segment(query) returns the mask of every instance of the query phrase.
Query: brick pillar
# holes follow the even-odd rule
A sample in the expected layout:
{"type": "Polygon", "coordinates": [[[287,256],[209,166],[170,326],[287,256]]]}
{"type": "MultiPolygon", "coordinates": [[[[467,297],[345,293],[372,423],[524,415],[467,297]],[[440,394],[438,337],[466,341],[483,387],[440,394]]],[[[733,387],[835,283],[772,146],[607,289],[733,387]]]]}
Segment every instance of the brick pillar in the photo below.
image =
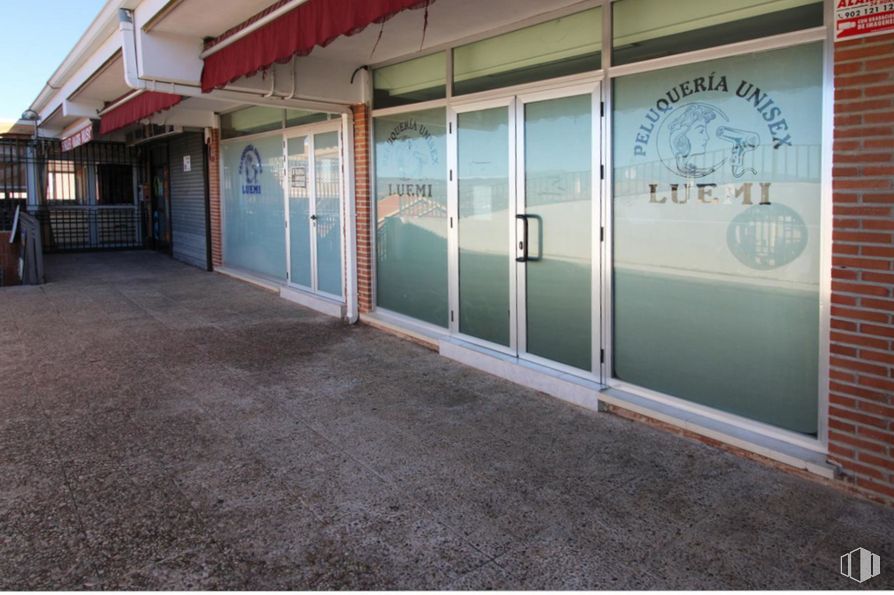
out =
{"type": "Polygon", "coordinates": [[[833,185],[834,198],[829,439],[830,458],[841,464],[849,480],[861,491],[879,500],[894,503],[894,320],[894,136],[894,34],[837,43],[835,49],[835,115],[833,185]]]}
{"type": "Polygon", "coordinates": [[[368,105],[359,104],[352,107],[354,116],[354,153],[355,197],[357,249],[358,300],[360,313],[367,313],[373,310],[373,256],[371,252],[371,220],[372,212],[369,163],[370,156],[369,137],[370,126],[368,105]]]}
{"type": "Polygon", "coordinates": [[[222,266],[221,206],[220,185],[220,129],[212,129],[208,149],[208,168],[210,213],[212,256],[212,263],[214,267],[222,266]]]}

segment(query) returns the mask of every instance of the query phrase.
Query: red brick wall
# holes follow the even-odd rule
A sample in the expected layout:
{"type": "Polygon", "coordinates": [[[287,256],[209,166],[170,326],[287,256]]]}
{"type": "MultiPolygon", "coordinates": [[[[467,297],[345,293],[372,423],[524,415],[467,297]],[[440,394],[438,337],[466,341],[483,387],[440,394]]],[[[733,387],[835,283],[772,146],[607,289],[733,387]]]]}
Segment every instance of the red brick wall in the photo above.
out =
{"type": "Polygon", "coordinates": [[[850,482],[875,498],[894,503],[894,327],[894,157],[894,34],[835,44],[835,128],[833,182],[834,201],[829,435],[831,459],[841,464],[850,482]]]}
{"type": "Polygon", "coordinates": [[[218,129],[213,129],[211,135],[208,148],[208,168],[209,190],[212,254],[212,263],[215,268],[222,265],[221,207],[220,186],[220,133],[218,129]]]}
{"type": "Polygon", "coordinates": [[[373,305],[372,289],[373,285],[371,242],[371,223],[372,209],[370,187],[370,173],[369,168],[370,158],[369,135],[370,126],[368,106],[361,104],[353,106],[354,120],[354,160],[357,255],[358,293],[359,309],[361,313],[371,312],[373,305]]]}

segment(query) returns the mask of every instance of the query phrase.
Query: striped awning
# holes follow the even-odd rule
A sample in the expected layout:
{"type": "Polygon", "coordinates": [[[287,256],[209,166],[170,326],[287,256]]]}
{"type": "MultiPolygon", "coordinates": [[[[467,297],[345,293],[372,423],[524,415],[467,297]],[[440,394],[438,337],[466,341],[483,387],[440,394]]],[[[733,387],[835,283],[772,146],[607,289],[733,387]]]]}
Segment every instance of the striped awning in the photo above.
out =
{"type": "Polygon", "coordinates": [[[324,47],[340,36],[356,34],[372,23],[381,23],[405,10],[429,6],[433,0],[310,0],[205,58],[201,84],[203,92],[209,92],[243,77],[252,75],[277,63],[287,63],[294,56],[308,55],[316,46],[324,47]]]}
{"type": "Polygon", "coordinates": [[[146,91],[136,96],[101,116],[100,129],[100,134],[106,134],[116,131],[159,112],[169,109],[181,102],[183,98],[179,95],[150,91],[146,91]]]}

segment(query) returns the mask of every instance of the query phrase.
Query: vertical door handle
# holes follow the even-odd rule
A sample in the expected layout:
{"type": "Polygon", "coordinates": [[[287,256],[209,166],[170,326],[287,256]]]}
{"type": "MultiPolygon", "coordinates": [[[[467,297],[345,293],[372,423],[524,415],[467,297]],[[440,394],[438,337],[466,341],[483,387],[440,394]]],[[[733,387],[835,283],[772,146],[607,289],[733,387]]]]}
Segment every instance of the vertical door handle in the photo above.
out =
{"type": "Polygon", "coordinates": [[[529,233],[528,216],[523,214],[517,214],[515,219],[523,221],[523,229],[522,238],[519,243],[519,248],[522,252],[522,256],[516,256],[516,262],[528,262],[528,252],[529,244],[528,239],[529,233]]]}

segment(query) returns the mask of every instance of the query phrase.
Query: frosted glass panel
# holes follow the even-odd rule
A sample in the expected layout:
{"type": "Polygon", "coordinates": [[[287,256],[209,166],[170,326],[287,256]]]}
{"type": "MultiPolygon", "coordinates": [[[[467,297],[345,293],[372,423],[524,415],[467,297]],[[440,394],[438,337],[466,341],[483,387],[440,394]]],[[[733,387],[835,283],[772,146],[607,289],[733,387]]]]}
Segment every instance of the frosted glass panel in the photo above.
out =
{"type": "Polygon", "coordinates": [[[274,130],[282,128],[284,111],[278,108],[252,106],[221,115],[221,137],[225,139],[274,130]]]}
{"type": "Polygon", "coordinates": [[[382,307],[424,321],[444,327],[448,324],[446,112],[446,111],[442,108],[375,118],[374,125],[376,182],[376,248],[377,304],[382,307]]]}
{"type": "Polygon", "coordinates": [[[341,212],[340,207],[341,185],[338,132],[328,132],[314,135],[314,141],[316,192],[316,207],[315,214],[318,290],[339,296],[342,294],[341,239],[341,212]]]}
{"type": "Polygon", "coordinates": [[[613,64],[618,65],[783,33],[822,26],[824,21],[822,0],[690,0],[619,0],[613,4],[613,64]]]}
{"type": "Polygon", "coordinates": [[[460,47],[454,50],[454,92],[458,95],[601,69],[601,56],[602,8],[598,7],[460,47]]]}
{"type": "Polygon", "coordinates": [[[285,112],[285,123],[286,127],[290,127],[318,122],[327,120],[330,116],[326,113],[295,109],[287,109],[285,112]]]}
{"type": "Polygon", "coordinates": [[[817,427],[822,121],[822,44],[813,44],[708,62],[616,79],[614,91],[614,374],[622,380],[794,431],[815,435],[817,427]]]}
{"type": "Polygon", "coordinates": [[[392,107],[437,99],[446,98],[446,52],[440,52],[377,69],[373,72],[374,94],[374,104],[376,108],[392,107]]]}
{"type": "Polygon", "coordinates": [[[226,264],[278,279],[285,279],[286,268],[285,237],[282,173],[283,160],[282,137],[276,136],[247,142],[230,142],[222,144],[223,166],[223,256],[226,264]]]}
{"type": "Polygon", "coordinates": [[[591,298],[592,120],[591,95],[584,95],[526,104],[525,109],[525,206],[529,221],[529,252],[531,259],[526,265],[526,352],[585,370],[591,370],[591,298]]]}
{"type": "Polygon", "coordinates": [[[502,107],[482,111],[458,114],[459,259],[459,286],[460,332],[507,346],[510,340],[510,274],[509,241],[510,225],[508,108],[502,107]]]}
{"type": "Polygon", "coordinates": [[[310,204],[308,158],[307,136],[288,139],[288,161],[287,170],[289,186],[290,248],[291,282],[310,288],[312,284],[311,275],[311,239],[310,204]]]}

